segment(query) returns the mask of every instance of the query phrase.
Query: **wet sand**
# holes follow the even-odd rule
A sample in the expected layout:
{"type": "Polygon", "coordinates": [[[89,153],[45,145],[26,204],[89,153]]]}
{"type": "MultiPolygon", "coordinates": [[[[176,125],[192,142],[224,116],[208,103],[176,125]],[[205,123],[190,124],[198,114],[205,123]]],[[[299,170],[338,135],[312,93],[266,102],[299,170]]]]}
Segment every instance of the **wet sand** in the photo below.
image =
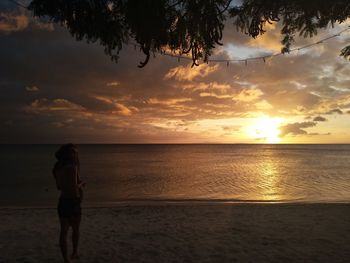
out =
{"type": "MultiPolygon", "coordinates": [[[[107,208],[83,208],[80,250],[81,259],[77,262],[221,262],[350,262],[350,204],[193,204],[123,205],[107,208]]],[[[0,262],[62,262],[58,244],[59,224],[55,209],[28,208],[24,209],[2,208],[0,212],[0,262]]]]}

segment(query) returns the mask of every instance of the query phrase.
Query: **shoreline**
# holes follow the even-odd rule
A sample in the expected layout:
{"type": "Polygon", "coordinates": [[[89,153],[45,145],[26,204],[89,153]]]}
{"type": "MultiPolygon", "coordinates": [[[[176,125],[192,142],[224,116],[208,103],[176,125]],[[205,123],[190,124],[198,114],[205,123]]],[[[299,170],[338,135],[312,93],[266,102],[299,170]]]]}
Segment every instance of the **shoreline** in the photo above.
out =
{"type": "MultiPolygon", "coordinates": [[[[197,204],[147,205],[121,205],[117,207],[93,208],[83,208],[80,249],[81,263],[112,262],[141,262],[145,263],[184,262],[320,262],[350,262],[350,204],[326,204],[321,204],[197,204]]],[[[0,262],[48,262],[57,263],[62,262],[58,245],[59,222],[56,209],[52,207],[48,209],[0,209],[1,222],[0,227],[0,262]]]]}
{"type": "MultiPolygon", "coordinates": [[[[310,206],[317,205],[315,206],[332,205],[350,205],[350,201],[331,201],[327,202],[321,201],[317,202],[311,201],[290,202],[280,201],[229,201],[215,200],[211,201],[205,200],[197,200],[193,201],[183,200],[179,201],[171,200],[129,200],[125,201],[122,201],[98,203],[82,204],[82,209],[104,209],[124,207],[153,206],[220,206],[248,206],[261,205],[284,206],[310,206]]],[[[0,206],[0,210],[15,210],[38,209],[45,209],[49,210],[52,209],[56,209],[57,203],[52,205],[39,205],[31,206],[33,205],[24,206],[20,205],[4,206],[0,206]]]]}

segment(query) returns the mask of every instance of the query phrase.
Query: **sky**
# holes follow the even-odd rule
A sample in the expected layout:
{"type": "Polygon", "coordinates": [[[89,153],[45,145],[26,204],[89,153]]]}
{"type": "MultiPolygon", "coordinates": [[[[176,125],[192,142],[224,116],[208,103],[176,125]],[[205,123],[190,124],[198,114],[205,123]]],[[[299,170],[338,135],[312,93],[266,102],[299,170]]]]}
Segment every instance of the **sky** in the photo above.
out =
{"type": "MultiPolygon", "coordinates": [[[[84,41],[76,41],[64,27],[34,18],[31,13],[7,1],[0,2],[0,143],[218,143],[350,143],[350,62],[339,56],[341,49],[350,43],[350,30],[337,37],[308,49],[269,59],[237,63],[210,63],[191,68],[191,62],[184,59],[180,60],[158,54],[143,68],[136,67],[145,57],[136,47],[130,46],[123,48],[117,64],[104,54],[103,49],[98,43],[89,44],[84,41]]],[[[281,48],[280,26],[276,24],[270,25],[266,34],[254,39],[238,32],[227,22],[224,32],[223,46],[215,49],[212,59],[219,58],[233,59],[251,57],[279,52],[281,48]]],[[[300,47],[337,33],[349,26],[349,22],[322,30],[312,39],[297,38],[294,47],[300,47]]]]}

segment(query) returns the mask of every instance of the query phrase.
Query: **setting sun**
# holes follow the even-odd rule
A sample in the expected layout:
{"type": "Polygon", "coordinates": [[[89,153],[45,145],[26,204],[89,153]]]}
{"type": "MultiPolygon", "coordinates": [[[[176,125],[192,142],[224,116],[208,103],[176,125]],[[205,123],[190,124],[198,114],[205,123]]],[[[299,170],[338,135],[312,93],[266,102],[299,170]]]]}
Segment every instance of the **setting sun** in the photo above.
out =
{"type": "Polygon", "coordinates": [[[279,136],[281,132],[280,132],[279,128],[282,122],[281,118],[262,117],[262,118],[257,119],[248,129],[248,133],[250,137],[256,140],[261,141],[268,143],[277,143],[281,142],[281,138],[279,136]]]}

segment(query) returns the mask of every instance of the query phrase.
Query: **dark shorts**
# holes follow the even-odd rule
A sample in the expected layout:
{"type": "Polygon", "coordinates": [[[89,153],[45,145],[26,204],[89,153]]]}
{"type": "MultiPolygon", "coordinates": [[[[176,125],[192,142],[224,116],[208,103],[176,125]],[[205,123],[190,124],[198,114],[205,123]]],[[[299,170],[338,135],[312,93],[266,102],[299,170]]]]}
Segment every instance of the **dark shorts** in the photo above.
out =
{"type": "Polygon", "coordinates": [[[72,217],[81,216],[81,202],[80,198],[68,199],[59,198],[58,206],[57,208],[59,217],[64,217],[62,218],[69,217],[67,218],[72,217]]]}

